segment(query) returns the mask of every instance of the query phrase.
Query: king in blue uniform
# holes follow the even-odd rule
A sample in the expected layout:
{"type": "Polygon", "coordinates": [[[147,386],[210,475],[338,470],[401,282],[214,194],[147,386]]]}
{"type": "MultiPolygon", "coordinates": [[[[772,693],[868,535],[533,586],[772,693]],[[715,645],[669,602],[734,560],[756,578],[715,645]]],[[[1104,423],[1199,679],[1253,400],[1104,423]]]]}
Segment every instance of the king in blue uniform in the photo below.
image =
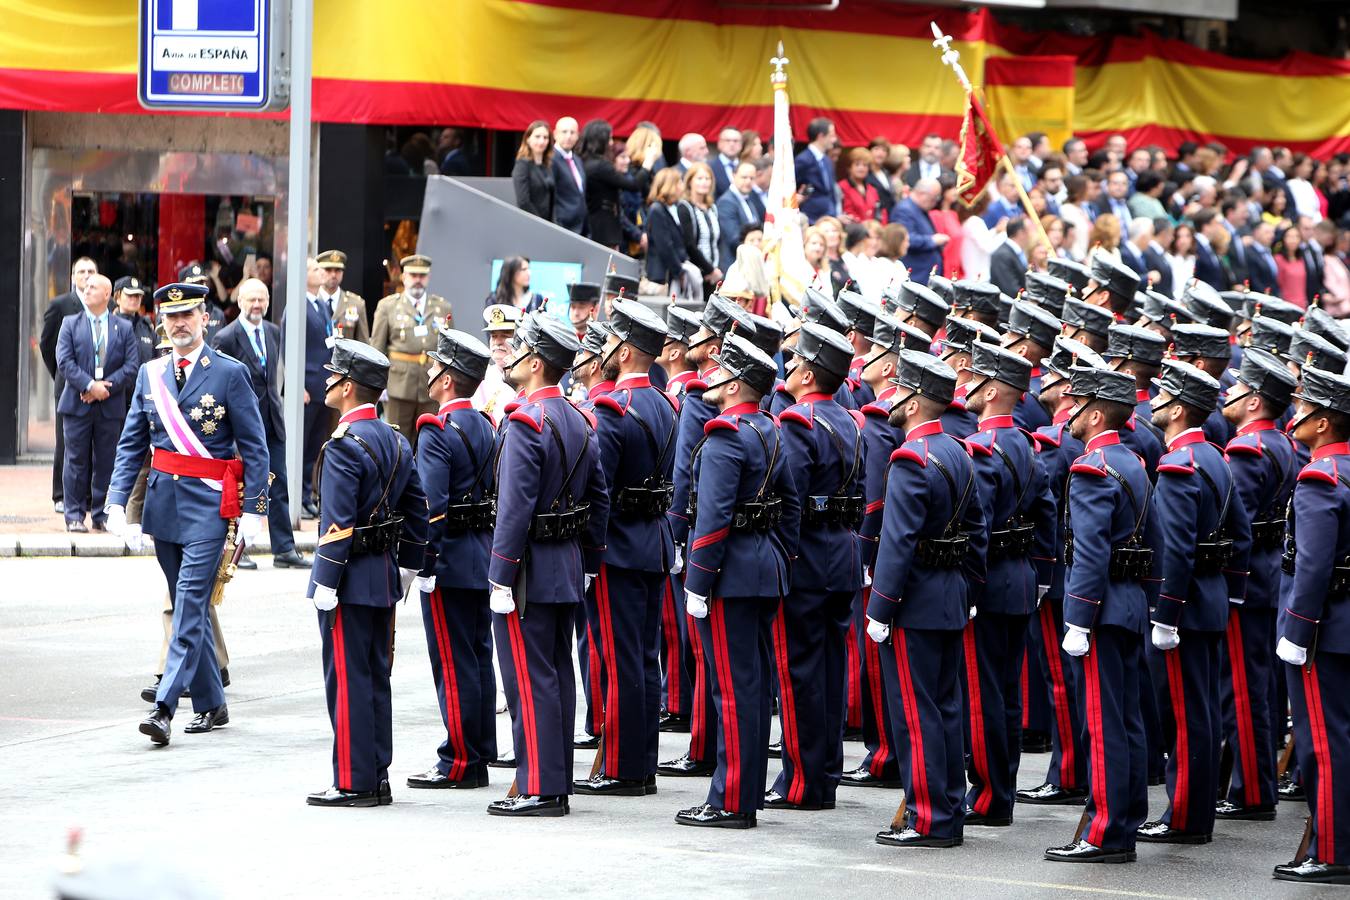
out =
{"type": "Polygon", "coordinates": [[[437,348],[429,352],[428,389],[430,398],[440,404],[439,412],[418,417],[417,473],[428,503],[427,555],[419,579],[422,616],[439,708],[447,736],[437,750],[438,760],[429,771],[407,778],[408,787],[419,789],[470,789],[487,785],[487,761],[496,759],[495,692],[487,574],[494,517],[496,434],[490,416],[473,408],[471,400],[486,374],[491,352],[480,340],[466,333],[444,328],[439,331],[437,348]]]}
{"type": "Polygon", "coordinates": [[[174,352],[138,370],[131,407],[119,442],[108,497],[108,529],[129,537],[124,508],[149,450],[153,452],[140,528],[155,539],[156,556],[165,575],[174,609],[173,638],[155,698],[155,712],[140,724],[140,731],[158,745],[169,743],[172,719],[183,691],[190,689],[195,716],[186,733],[208,732],[229,721],[209,617],[210,600],[225,545],[229,519],[238,519],[235,538],[248,544],[260,533],[267,516],[268,456],[263,425],[246,366],[230,357],[213,352],[204,342],[206,324],[205,287],[173,283],[155,293],[174,352]]]}
{"type": "Polygon", "coordinates": [[[337,338],[326,370],[330,373],[324,391],[324,403],[341,415],[336,430],[320,451],[315,485],[321,501],[320,531],[308,592],[318,612],[326,698],[334,733],[332,786],[308,796],[307,804],[324,807],[370,807],[393,803],[387,775],[393,751],[390,677],[394,634],[394,606],[403,594],[402,584],[414,581],[425,565],[428,510],[407,438],[376,416],[375,403],[387,386],[389,360],[367,343],[337,338]]]}

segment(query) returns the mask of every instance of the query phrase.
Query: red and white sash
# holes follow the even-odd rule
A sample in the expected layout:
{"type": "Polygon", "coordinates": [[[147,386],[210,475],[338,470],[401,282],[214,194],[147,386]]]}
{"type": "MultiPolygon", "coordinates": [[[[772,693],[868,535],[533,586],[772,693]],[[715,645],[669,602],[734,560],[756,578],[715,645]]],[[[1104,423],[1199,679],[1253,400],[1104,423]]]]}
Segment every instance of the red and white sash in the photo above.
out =
{"type": "MultiPolygon", "coordinates": [[[[214,459],[194,432],[178,404],[167,389],[166,377],[172,378],[169,367],[177,356],[172,353],[149,364],[152,402],[177,452],[184,455],[206,459],[214,459]]],[[[215,491],[223,491],[223,482],[202,477],[202,482],[215,491]]]]}

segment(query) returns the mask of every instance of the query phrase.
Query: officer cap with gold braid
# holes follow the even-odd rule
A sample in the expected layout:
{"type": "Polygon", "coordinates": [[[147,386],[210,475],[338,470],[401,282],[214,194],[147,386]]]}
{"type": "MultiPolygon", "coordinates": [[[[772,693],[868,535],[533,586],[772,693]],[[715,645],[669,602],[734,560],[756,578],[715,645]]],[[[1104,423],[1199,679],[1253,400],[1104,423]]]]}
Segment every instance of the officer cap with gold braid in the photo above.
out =
{"type": "Polygon", "coordinates": [[[160,288],[153,294],[158,316],[189,311],[204,303],[210,289],[202,284],[175,282],[160,288]]]}
{"type": "Polygon", "coordinates": [[[457,372],[475,381],[480,381],[484,378],[491,355],[489,348],[477,338],[464,332],[452,329],[443,328],[438,331],[438,344],[436,349],[428,352],[427,356],[444,366],[457,372]]]}
{"type": "Polygon", "coordinates": [[[324,364],[324,369],[342,376],[347,379],[377,391],[383,391],[387,386],[390,363],[388,358],[382,353],[364,342],[349,339],[339,338],[334,341],[330,362],[324,364]]]}
{"type": "Polygon", "coordinates": [[[319,268],[324,269],[345,269],[345,265],[347,260],[347,256],[343,251],[337,250],[329,250],[319,253],[316,257],[316,262],[319,268]]]}
{"type": "Polygon", "coordinates": [[[899,355],[899,364],[896,377],[890,380],[899,388],[892,407],[901,406],[917,396],[943,406],[950,404],[954,396],[957,376],[955,371],[946,363],[929,354],[903,349],[899,355]]]}
{"type": "Polygon", "coordinates": [[[723,341],[720,353],[710,355],[723,377],[708,388],[714,388],[732,381],[741,381],[762,395],[766,394],[773,388],[778,369],[773,360],[747,338],[729,333],[723,341]]]}
{"type": "Polygon", "coordinates": [[[139,279],[133,276],[124,276],[116,280],[113,291],[114,294],[135,295],[144,295],[145,291],[145,286],[139,279]]]}
{"type": "Polygon", "coordinates": [[[410,274],[429,274],[432,265],[432,261],[430,257],[422,254],[414,254],[400,259],[400,265],[403,272],[410,274]]]}
{"type": "Polygon", "coordinates": [[[515,332],[522,313],[516,307],[504,304],[493,304],[484,309],[484,316],[485,324],[484,331],[489,333],[506,331],[515,332]]]}
{"type": "Polygon", "coordinates": [[[208,279],[207,275],[203,267],[198,262],[192,262],[179,269],[177,281],[183,284],[188,284],[205,285],[208,279]]]}

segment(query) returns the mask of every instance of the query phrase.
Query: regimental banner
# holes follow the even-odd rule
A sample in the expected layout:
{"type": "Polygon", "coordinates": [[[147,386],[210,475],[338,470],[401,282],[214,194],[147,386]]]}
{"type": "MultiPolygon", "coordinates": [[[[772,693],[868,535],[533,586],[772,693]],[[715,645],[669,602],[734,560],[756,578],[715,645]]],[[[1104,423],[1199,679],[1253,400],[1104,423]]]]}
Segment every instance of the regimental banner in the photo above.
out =
{"type": "MultiPolygon", "coordinates": [[[[1073,129],[1095,147],[1116,131],[1138,144],[1218,139],[1236,153],[1272,141],[1321,156],[1350,149],[1350,62],[1294,52],[1277,61],[1254,61],[1215,54],[1157,36],[1088,38],[1000,26],[991,14],[870,0],[843,0],[833,13],[781,8],[744,9],[705,0],[314,0],[314,115],[318,121],[472,126],[517,130],[533,118],[606,117],[622,135],[644,118],[658,122],[669,137],[691,130],[712,136],[725,123],[772,133],[772,97],[764,82],[763,65],[781,40],[793,62],[793,125],[799,140],[813,115],[830,115],[845,144],[862,144],[877,134],[914,145],[929,131],[956,139],[965,103],[962,91],[931,50],[930,19],[952,36],[969,73],[985,72],[988,59],[1058,56],[1073,57],[1073,129]]],[[[48,0],[8,8],[0,35],[0,108],[140,113],[136,92],[137,10],[134,0],[48,0]]],[[[226,79],[194,86],[223,92],[236,86],[226,79]]],[[[990,114],[1001,115],[990,96],[990,114]]]]}
{"type": "Polygon", "coordinates": [[[1075,59],[1070,56],[1024,56],[1020,57],[988,57],[984,65],[984,93],[987,111],[997,132],[1007,143],[1019,136],[1034,132],[1045,132],[1052,146],[1058,148],[1073,134],[1075,59]]]}

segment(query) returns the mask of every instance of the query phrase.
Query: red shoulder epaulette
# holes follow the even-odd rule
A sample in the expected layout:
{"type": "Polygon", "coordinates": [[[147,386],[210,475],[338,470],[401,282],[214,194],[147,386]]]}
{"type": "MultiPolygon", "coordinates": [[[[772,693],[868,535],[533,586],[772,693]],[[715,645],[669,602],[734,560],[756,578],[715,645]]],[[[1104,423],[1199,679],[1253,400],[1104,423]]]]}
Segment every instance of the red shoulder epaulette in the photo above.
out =
{"type": "Polygon", "coordinates": [[[1242,435],[1232,439],[1225,448],[1226,453],[1236,453],[1252,455],[1259,457],[1263,456],[1263,450],[1259,439],[1254,435],[1242,435]]]}
{"type": "Polygon", "coordinates": [[[728,418],[718,417],[710,420],[705,424],[704,429],[705,435],[711,435],[714,431],[722,429],[729,430],[734,432],[738,431],[738,424],[733,420],[728,418]]]}
{"type": "Polygon", "coordinates": [[[1038,430],[1032,436],[1033,441],[1039,446],[1048,446],[1057,448],[1062,445],[1062,431],[1054,435],[1048,434],[1038,430]]]}
{"type": "Polygon", "coordinates": [[[1097,457],[1103,463],[1100,465],[1095,464],[1094,456],[1096,456],[1097,450],[1079,457],[1071,466],[1070,473],[1089,474],[1104,477],[1108,475],[1104,465],[1104,459],[1097,457]]]}
{"type": "Polygon", "coordinates": [[[626,410],[626,406],[621,404],[611,395],[606,394],[599,397],[594,401],[593,408],[604,408],[609,409],[621,416],[623,416],[626,410]]]}
{"type": "Polygon", "coordinates": [[[848,410],[849,414],[854,420],[858,428],[864,427],[865,421],[865,415],[859,410],[848,410]]]}
{"type": "Polygon", "coordinates": [[[538,433],[542,433],[542,423],[534,419],[521,409],[517,409],[508,415],[508,421],[515,421],[522,422],[526,424],[538,433]]]}
{"type": "Polygon", "coordinates": [[[444,430],[444,420],[437,414],[423,414],[418,417],[415,426],[415,430],[420,430],[423,425],[429,425],[433,424],[444,430]]]}
{"type": "Polygon", "coordinates": [[[798,411],[796,406],[782,412],[778,418],[783,422],[796,422],[804,426],[808,429],[813,429],[813,417],[809,417],[798,411]]]}
{"type": "Polygon", "coordinates": [[[879,416],[885,418],[889,417],[890,410],[876,402],[864,405],[860,411],[863,416],[879,416]]]}
{"type": "Polygon", "coordinates": [[[1321,481],[1335,486],[1337,482],[1333,460],[1333,472],[1322,468],[1317,468],[1323,460],[1318,460],[1305,465],[1297,477],[1297,481],[1321,481]]]}
{"type": "Polygon", "coordinates": [[[894,462],[898,460],[909,460],[915,462],[921,467],[926,467],[926,456],[920,454],[908,446],[903,446],[893,451],[890,457],[890,462],[894,462]]]}

